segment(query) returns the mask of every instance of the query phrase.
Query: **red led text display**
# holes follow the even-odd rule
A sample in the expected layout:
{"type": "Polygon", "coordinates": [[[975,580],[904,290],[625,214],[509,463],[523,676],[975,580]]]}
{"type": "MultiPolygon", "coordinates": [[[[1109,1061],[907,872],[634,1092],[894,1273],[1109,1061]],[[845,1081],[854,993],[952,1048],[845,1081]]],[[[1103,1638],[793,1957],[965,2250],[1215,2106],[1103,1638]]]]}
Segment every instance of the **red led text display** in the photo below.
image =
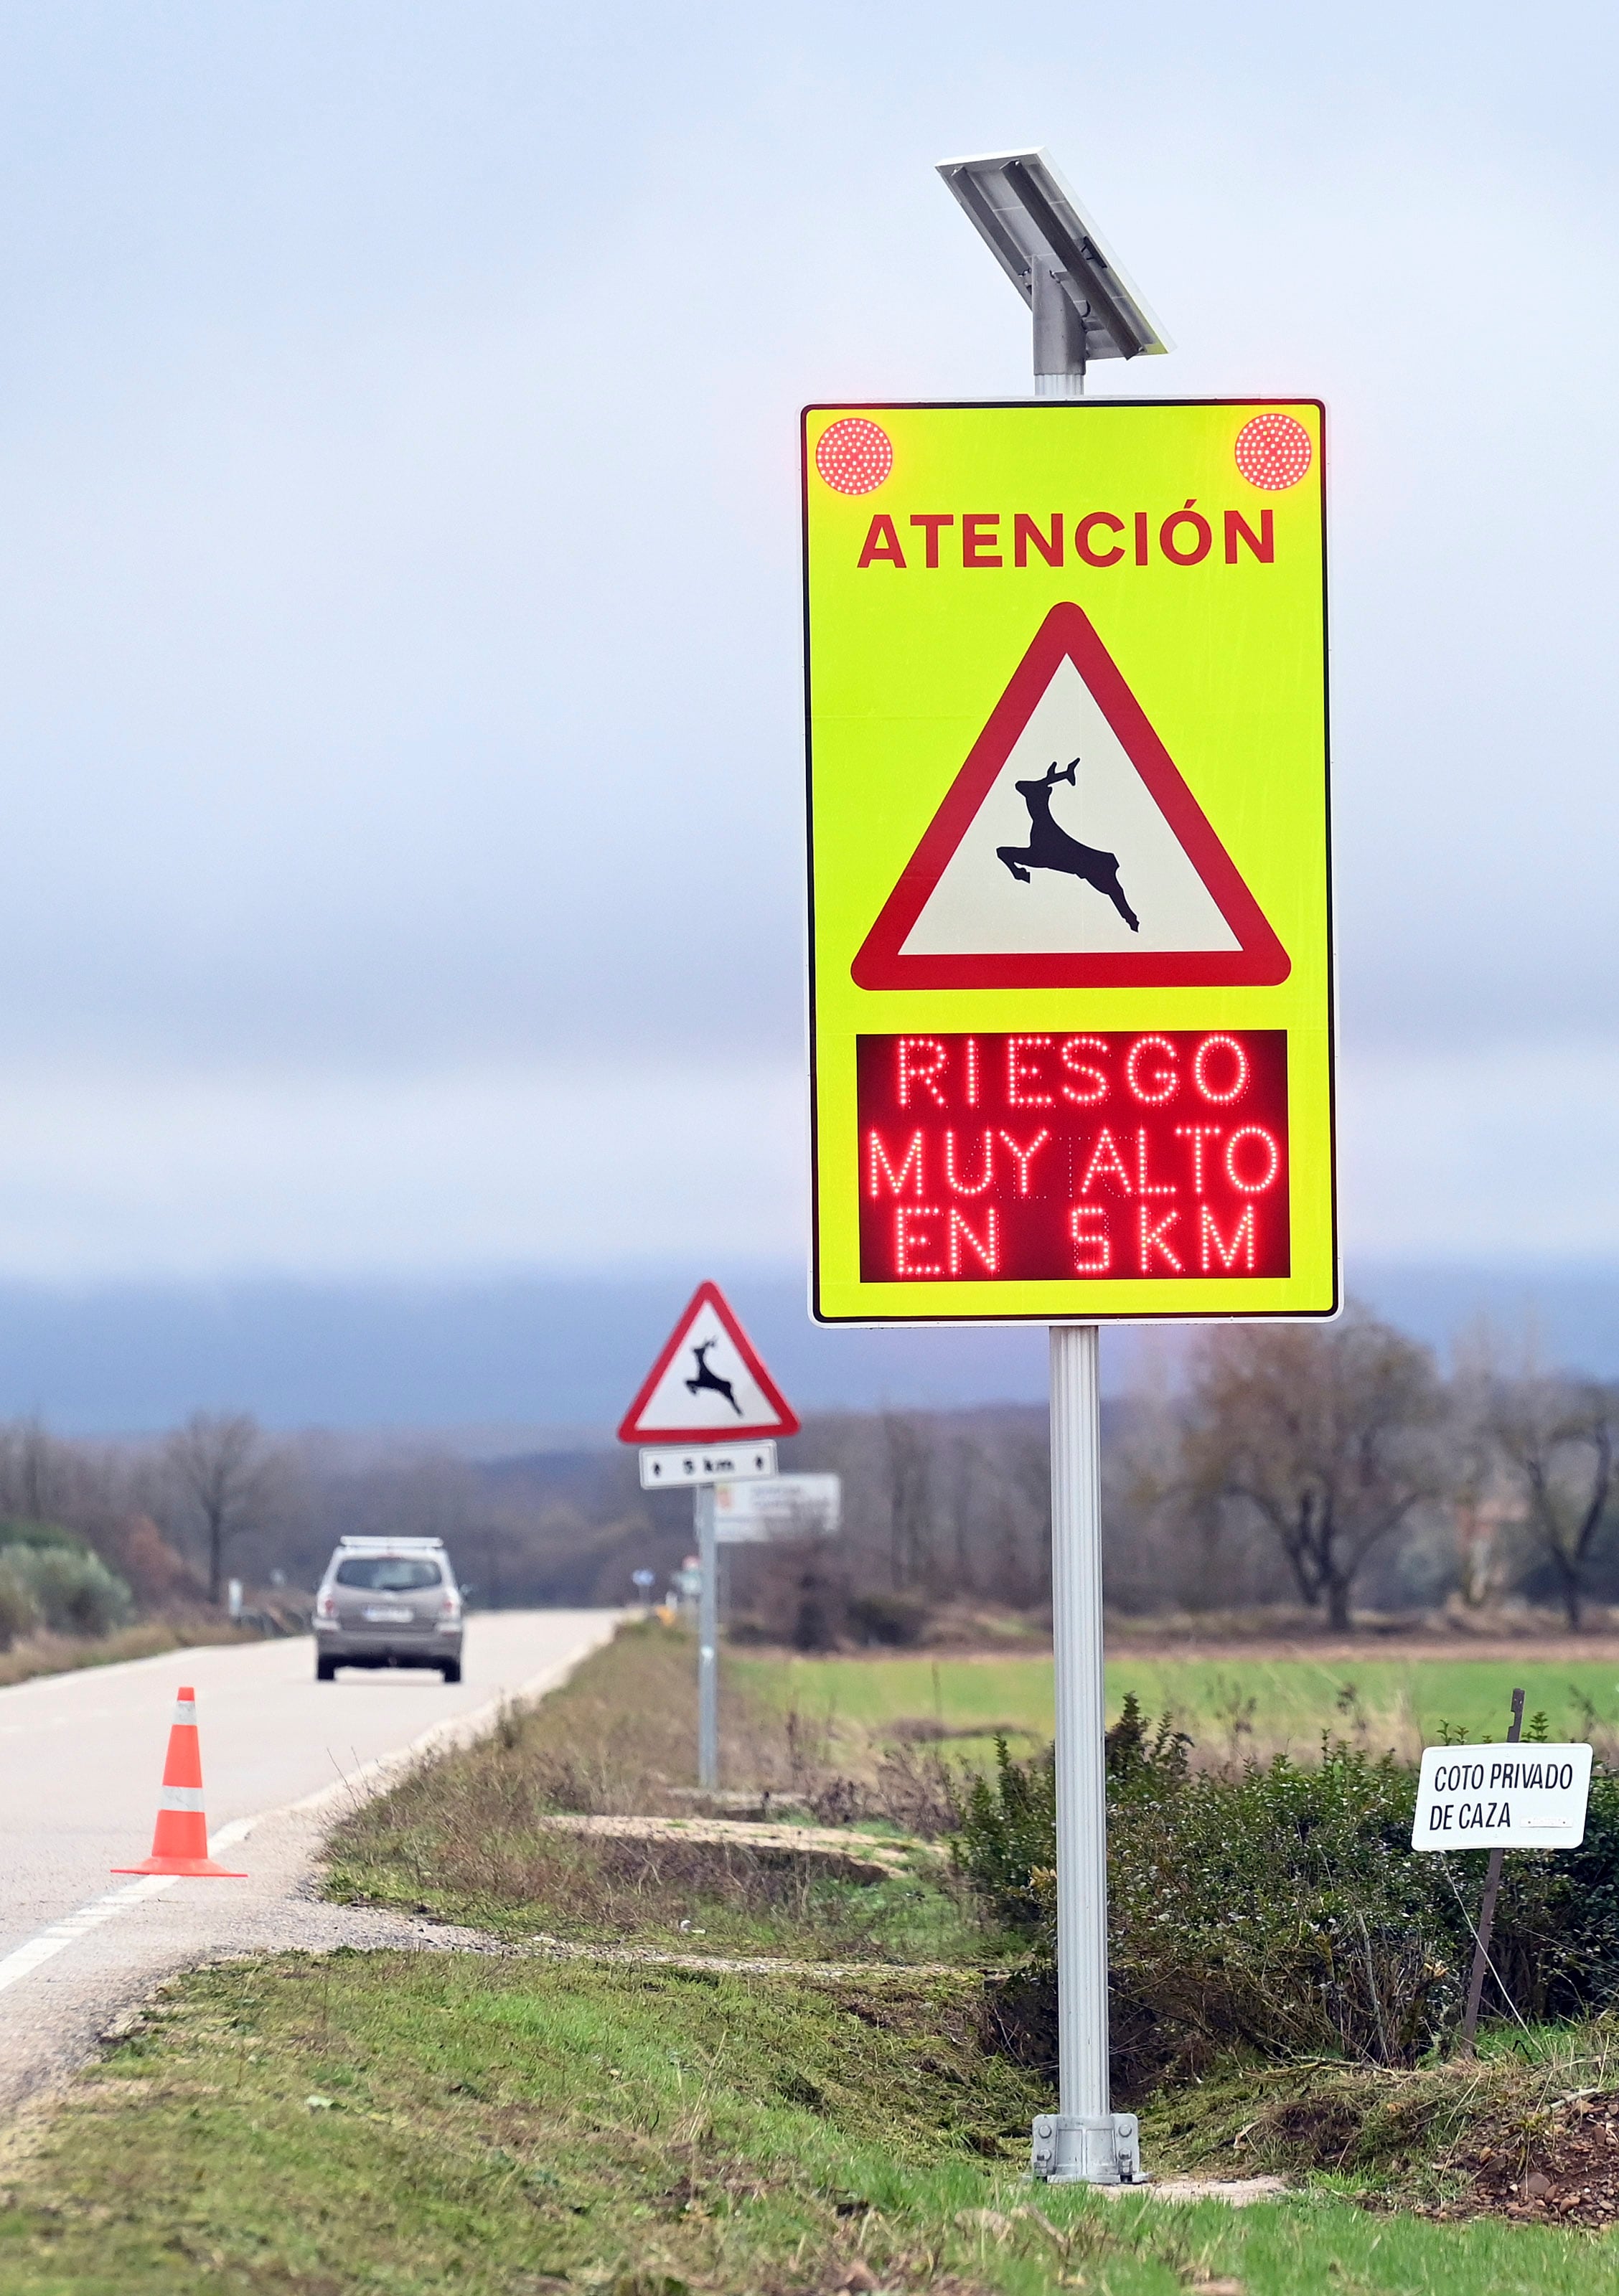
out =
{"type": "Polygon", "coordinates": [[[871,1282],[1277,1277],[1289,1274],[1286,1030],[1163,1033],[863,1036],[858,1040],[862,1277],[871,1282]]]}

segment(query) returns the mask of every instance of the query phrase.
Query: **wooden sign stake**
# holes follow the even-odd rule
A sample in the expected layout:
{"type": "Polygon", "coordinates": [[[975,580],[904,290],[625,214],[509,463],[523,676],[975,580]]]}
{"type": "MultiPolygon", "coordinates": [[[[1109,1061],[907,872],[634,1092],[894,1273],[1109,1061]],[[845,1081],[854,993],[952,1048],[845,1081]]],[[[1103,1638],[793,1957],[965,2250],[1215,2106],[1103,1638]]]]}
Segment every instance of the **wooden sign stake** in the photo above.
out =
{"type": "MultiPolygon", "coordinates": [[[[1490,1852],[1462,2030],[1462,2054],[1475,2054],[1475,2038],[1489,1955],[1497,1898],[1502,1874],[1504,1850],[1498,1848],[1490,1852]]],[[[1507,1742],[1518,1743],[1521,1739],[1525,1693],[1516,1687],[1511,1693],[1512,1717],[1507,1742]]]]}

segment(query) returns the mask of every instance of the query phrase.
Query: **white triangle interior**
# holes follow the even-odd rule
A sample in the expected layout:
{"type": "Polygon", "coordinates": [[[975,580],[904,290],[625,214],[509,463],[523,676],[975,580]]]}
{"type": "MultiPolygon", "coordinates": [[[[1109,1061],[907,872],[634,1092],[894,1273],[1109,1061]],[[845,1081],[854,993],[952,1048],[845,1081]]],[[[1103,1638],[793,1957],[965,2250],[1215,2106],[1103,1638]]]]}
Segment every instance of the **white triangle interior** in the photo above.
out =
{"type": "Polygon", "coordinates": [[[699,1430],[719,1435],[746,1426],[756,1428],[778,1423],[780,1415],[759,1387],[711,1303],[704,1300],[684,1332],[671,1360],[638,1416],[636,1433],[651,1437],[675,1431],[699,1430]],[[691,1392],[686,1383],[698,1374],[697,1349],[709,1342],[703,1359],[709,1372],[730,1386],[736,1408],[719,1391],[704,1385],[691,1392]]]}
{"type": "Polygon", "coordinates": [[[1061,662],[902,945],[901,955],[1232,951],[1241,946],[1071,659],[1061,662]],[[1028,847],[1032,811],[1015,784],[1041,780],[1053,762],[1064,768],[1077,756],[1075,786],[1055,785],[1050,816],[1073,840],[1117,857],[1119,886],[1140,923],[1134,931],[1105,893],[1081,878],[1046,868],[1030,868],[1028,882],[1018,882],[997,850],[1028,847]]]}

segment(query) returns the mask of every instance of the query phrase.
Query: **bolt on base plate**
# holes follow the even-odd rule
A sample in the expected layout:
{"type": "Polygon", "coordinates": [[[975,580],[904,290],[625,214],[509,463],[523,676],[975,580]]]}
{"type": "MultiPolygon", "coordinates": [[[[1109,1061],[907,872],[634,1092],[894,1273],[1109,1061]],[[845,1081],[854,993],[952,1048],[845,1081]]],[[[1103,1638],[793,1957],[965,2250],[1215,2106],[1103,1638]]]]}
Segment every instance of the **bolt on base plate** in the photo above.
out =
{"type": "Polygon", "coordinates": [[[1092,2117],[1055,2114],[1037,2115],[1032,2125],[1031,2171],[1036,2179],[1053,2183],[1134,2184],[1145,2182],[1140,2165],[1138,2120],[1128,2113],[1092,2117]]]}

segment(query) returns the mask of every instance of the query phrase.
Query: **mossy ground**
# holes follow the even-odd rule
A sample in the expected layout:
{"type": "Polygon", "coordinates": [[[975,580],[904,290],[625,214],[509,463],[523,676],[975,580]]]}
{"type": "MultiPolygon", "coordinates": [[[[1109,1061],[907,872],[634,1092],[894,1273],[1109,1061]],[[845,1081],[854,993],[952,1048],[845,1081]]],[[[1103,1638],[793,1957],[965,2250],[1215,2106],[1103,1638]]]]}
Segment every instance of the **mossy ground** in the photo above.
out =
{"type": "Polygon", "coordinates": [[[1030,2187],[1018,2161],[1039,2086],[986,2046],[982,1988],[971,1980],[797,1981],[585,1968],[476,1955],[339,1955],[325,1961],[291,1956],[198,1973],[172,1988],[151,2020],[69,2095],[30,2156],[12,2162],[0,2223],[0,2285],[9,2296],[528,2296],[574,2289],[624,2296],[800,2296],[851,2287],[1028,2295],[1077,2287],[1130,2296],[1239,2289],[1255,2296],[1316,2296],[1324,2290],[1417,2296],[1606,2296],[1619,2290],[1619,2248],[1582,2234],[1483,2220],[1455,2226],[1372,2211],[1329,2193],[1235,2211],[1030,2187]]]}

